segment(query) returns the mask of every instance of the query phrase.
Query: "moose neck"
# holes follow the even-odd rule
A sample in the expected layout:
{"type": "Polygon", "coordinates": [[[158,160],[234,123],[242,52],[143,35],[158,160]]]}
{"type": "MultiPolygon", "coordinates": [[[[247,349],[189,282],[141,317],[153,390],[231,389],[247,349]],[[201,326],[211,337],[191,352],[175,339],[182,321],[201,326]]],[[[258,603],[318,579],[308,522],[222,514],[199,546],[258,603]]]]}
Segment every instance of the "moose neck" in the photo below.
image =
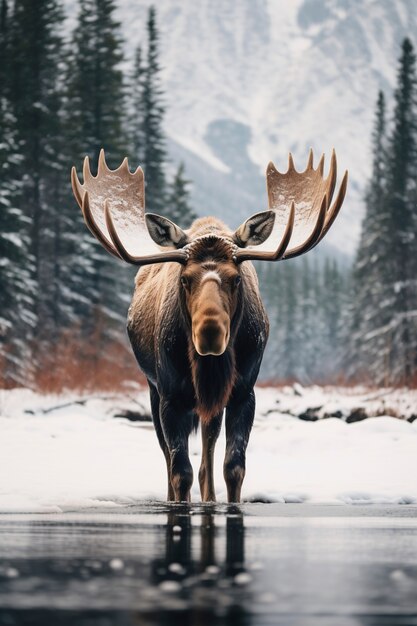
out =
{"type": "Polygon", "coordinates": [[[196,399],[196,411],[203,422],[207,422],[214,416],[221,412],[228,403],[231,393],[236,381],[237,375],[235,360],[235,350],[234,343],[243,315],[244,289],[240,289],[236,311],[230,322],[230,338],[225,351],[220,356],[210,355],[202,356],[198,354],[193,343],[191,321],[186,308],[184,298],[181,297],[181,306],[185,328],[188,340],[188,353],[194,390],[196,399]]]}

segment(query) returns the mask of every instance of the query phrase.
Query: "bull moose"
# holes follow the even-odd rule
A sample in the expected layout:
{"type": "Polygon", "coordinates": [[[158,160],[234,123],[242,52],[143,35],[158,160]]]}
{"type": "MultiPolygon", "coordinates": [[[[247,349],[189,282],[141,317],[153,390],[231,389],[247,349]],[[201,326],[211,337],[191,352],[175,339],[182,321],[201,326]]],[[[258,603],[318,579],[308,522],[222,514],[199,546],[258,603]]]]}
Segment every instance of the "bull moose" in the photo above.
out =
{"type": "Polygon", "coordinates": [[[200,421],[202,436],[202,455],[199,478],[202,501],[214,501],[213,456],[225,408],[226,450],[224,464],[224,474],[229,502],[239,502],[245,471],[245,456],[255,412],[254,388],[268,337],[268,319],[260,297],[256,272],[251,260],[274,261],[291,259],[306,252],[319,243],[333,223],[343,203],[347,184],[346,171],[333,205],[332,201],[337,175],[336,156],[333,150],[328,177],[323,177],[324,155],[315,169],[311,149],[305,172],[297,172],[290,153],[287,173],[280,173],[271,162],[266,171],[269,209],[249,217],[234,233],[216,217],[199,218],[186,231],[165,217],[145,212],[144,174],[140,167],[131,173],[126,158],[116,170],[109,170],[101,150],[96,177],[91,174],[88,157],[84,160],[83,185],[72,168],[72,187],[88,228],[109,253],[126,262],[143,268],[137,274],[132,302],[128,314],[127,330],[135,356],[148,381],[153,421],[158,439],[166,460],[168,479],[168,501],[189,501],[193,475],[188,450],[188,439],[193,428],[200,421]]]}

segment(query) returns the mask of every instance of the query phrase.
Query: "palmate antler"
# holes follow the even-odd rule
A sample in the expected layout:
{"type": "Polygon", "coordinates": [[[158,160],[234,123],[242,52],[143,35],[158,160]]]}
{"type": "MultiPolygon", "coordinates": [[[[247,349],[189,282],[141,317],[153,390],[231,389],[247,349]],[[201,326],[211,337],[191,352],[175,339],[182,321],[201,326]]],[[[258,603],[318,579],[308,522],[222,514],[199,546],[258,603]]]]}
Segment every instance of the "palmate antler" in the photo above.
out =
{"type": "Polygon", "coordinates": [[[162,251],[150,237],[145,221],[145,202],[144,177],[142,169],[138,167],[134,173],[130,172],[126,157],[117,170],[110,170],[106,164],[104,151],[100,150],[97,177],[91,174],[88,157],[84,159],[83,173],[84,183],[80,184],[74,166],[71,172],[72,189],[83,214],[85,222],[92,233],[109,253],[134,265],[142,265],[172,261],[185,262],[188,256],[184,250],[170,249],[162,251]],[[142,253],[139,257],[135,254],[139,245],[142,253]]]}
{"type": "MultiPolygon", "coordinates": [[[[161,249],[150,236],[147,225],[157,217],[145,213],[144,176],[140,166],[131,174],[126,158],[117,170],[110,170],[105,161],[104,150],[100,151],[97,177],[91,174],[88,157],[84,161],[83,173],[84,183],[80,184],[74,167],[71,176],[74,195],[83,213],[87,226],[108,252],[135,266],[173,261],[186,264],[188,256],[186,240],[179,239],[177,248],[161,249]],[[139,247],[142,254],[136,255],[139,247]]],[[[346,191],[347,177],[346,171],[333,205],[331,205],[337,175],[336,154],[332,153],[330,168],[327,178],[323,178],[324,154],[315,170],[313,166],[313,154],[311,150],[305,172],[297,172],[290,153],[288,171],[284,174],[277,171],[271,162],[267,169],[267,184],[269,207],[275,214],[275,224],[271,234],[264,243],[255,247],[235,247],[234,258],[237,263],[248,260],[275,261],[299,256],[314,247],[325,235],[334,221],[342,205],[346,191]]],[[[182,232],[170,220],[166,220],[174,230],[182,232]]]]}
{"type": "Polygon", "coordinates": [[[313,248],[325,235],[333,223],[342,205],[346,193],[348,174],[346,170],[333,205],[331,205],[337,177],[337,164],[335,151],[333,149],[328,177],[323,178],[324,162],[324,154],[315,170],[313,166],[313,151],[310,150],[307,166],[303,172],[296,171],[292,155],[290,153],[287,173],[280,173],[270,161],[266,171],[269,208],[275,212],[276,216],[274,229],[267,241],[256,249],[245,249],[237,253],[238,260],[270,260],[273,242],[279,237],[279,231],[286,227],[292,216],[292,207],[295,206],[295,218],[290,243],[291,247],[286,249],[280,258],[284,260],[298,256],[313,248]]]}

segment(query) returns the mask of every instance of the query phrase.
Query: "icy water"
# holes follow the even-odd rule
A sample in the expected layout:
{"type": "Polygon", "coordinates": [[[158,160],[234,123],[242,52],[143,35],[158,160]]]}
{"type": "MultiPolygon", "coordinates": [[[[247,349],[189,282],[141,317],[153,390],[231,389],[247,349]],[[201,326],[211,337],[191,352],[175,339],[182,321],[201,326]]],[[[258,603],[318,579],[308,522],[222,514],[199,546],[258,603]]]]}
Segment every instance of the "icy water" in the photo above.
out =
{"type": "Polygon", "coordinates": [[[280,505],[272,504],[249,504],[242,506],[169,506],[165,504],[145,503],[137,506],[43,515],[13,514],[0,516],[0,623],[5,625],[148,626],[188,625],[205,626],[260,626],[264,625],[301,626],[374,626],[417,625],[417,507],[280,505]]]}

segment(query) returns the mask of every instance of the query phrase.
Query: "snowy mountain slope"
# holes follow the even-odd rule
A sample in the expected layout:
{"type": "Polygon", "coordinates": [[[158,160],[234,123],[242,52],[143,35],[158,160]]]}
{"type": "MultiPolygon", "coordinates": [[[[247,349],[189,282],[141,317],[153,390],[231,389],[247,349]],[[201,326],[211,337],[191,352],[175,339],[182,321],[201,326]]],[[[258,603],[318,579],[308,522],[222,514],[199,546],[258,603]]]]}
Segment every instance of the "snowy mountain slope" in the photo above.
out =
{"type": "MultiPolygon", "coordinates": [[[[345,253],[352,253],[357,242],[363,208],[362,198],[370,166],[370,136],[377,89],[382,88],[390,93],[395,81],[396,63],[402,38],[417,31],[417,3],[413,0],[240,0],[236,2],[201,0],[157,0],[156,5],[161,33],[161,58],[167,107],[166,126],[173,158],[181,155],[195,184],[194,201],[199,211],[209,210],[225,217],[234,225],[249,213],[266,207],[263,171],[271,158],[280,169],[285,169],[288,149],[294,153],[296,164],[302,170],[310,145],[319,153],[336,148],[341,169],[350,169],[349,191],[342,213],[327,239],[345,253]],[[230,145],[237,148],[228,150],[223,131],[227,125],[230,145]],[[242,172],[242,157],[247,168],[242,172]]],[[[129,56],[138,43],[144,42],[144,28],[149,0],[119,0],[118,17],[121,21],[129,56]]],[[[73,13],[76,0],[66,0],[73,13]]]]}

